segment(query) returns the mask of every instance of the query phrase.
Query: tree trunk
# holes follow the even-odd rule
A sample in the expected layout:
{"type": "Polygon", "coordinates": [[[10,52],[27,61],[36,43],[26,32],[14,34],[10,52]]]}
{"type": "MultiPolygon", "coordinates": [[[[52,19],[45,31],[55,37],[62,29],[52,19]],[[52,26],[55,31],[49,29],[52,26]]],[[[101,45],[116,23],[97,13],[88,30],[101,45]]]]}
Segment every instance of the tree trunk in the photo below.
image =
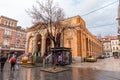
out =
{"type": "Polygon", "coordinates": [[[53,56],[54,58],[53,69],[56,69],[57,59],[57,57],[56,52],[57,54],[56,50],[57,46],[55,45],[57,45],[55,41],[53,41],[54,43],[54,47],[53,56]]]}

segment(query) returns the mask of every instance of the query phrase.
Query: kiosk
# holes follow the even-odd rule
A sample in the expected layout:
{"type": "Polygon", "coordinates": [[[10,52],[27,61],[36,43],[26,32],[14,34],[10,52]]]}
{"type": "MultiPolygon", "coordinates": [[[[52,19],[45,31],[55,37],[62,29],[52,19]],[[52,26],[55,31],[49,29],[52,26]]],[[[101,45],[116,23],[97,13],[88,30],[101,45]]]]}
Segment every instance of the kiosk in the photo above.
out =
{"type": "Polygon", "coordinates": [[[53,58],[52,62],[53,61],[54,64],[54,59],[55,57],[57,59],[57,63],[59,66],[59,61],[61,61],[60,63],[62,63],[60,65],[68,65],[72,63],[72,59],[71,48],[61,47],[58,48],[56,48],[56,50],[53,48],[51,48],[52,58],[53,56],[52,60],[53,58]],[[55,53],[55,51],[56,51],[56,52],[55,53]],[[60,59],[61,60],[59,60],[59,59],[60,59]]]}

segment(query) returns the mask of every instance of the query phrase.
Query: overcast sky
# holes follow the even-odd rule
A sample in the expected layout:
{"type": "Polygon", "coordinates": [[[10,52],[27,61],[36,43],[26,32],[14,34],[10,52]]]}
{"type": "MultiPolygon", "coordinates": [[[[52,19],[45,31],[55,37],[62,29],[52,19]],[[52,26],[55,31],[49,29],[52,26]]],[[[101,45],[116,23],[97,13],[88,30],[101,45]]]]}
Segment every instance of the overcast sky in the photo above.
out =
{"type": "MultiPolygon", "coordinates": [[[[64,9],[66,16],[66,17],[70,17],[78,15],[80,15],[86,23],[86,26],[91,33],[95,35],[100,35],[104,36],[117,35],[117,20],[116,20],[118,13],[117,15],[118,7],[118,0],[54,0],[60,7],[64,9]],[[92,11],[96,10],[99,9],[101,10],[99,10],[87,15],[84,15],[92,11]],[[114,2],[116,3],[110,5],[106,7],[101,9],[100,8],[105,6],[114,2]]],[[[32,5],[36,5],[36,0],[0,0],[0,15],[6,16],[14,19],[18,20],[18,26],[22,26],[24,28],[32,26],[32,20],[28,14],[27,14],[25,10],[29,8],[31,9],[32,5]]]]}

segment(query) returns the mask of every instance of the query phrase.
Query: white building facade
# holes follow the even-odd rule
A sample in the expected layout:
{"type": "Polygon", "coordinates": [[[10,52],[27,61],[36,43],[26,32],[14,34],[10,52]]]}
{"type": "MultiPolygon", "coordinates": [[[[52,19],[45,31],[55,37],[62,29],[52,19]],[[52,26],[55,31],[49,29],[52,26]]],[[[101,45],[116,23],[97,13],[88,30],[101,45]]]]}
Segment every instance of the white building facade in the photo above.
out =
{"type": "Polygon", "coordinates": [[[119,40],[117,36],[109,36],[102,38],[103,44],[103,51],[105,55],[116,56],[120,56],[120,49],[119,40]]]}
{"type": "Polygon", "coordinates": [[[103,47],[104,55],[111,56],[113,56],[112,52],[111,43],[110,39],[103,39],[103,47]]]}
{"type": "Polygon", "coordinates": [[[114,56],[118,56],[116,55],[120,56],[120,49],[119,40],[118,39],[115,39],[111,40],[111,42],[112,52],[114,56]]]}

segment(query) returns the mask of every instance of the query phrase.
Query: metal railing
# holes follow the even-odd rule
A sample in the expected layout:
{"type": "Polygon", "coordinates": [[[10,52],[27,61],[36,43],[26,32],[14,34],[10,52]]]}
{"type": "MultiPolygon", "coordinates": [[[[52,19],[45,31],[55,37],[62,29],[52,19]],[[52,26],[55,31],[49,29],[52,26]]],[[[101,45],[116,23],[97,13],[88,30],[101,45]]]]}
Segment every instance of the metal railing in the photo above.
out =
{"type": "Polygon", "coordinates": [[[44,58],[43,59],[43,67],[45,67],[45,65],[50,63],[51,61],[52,63],[52,53],[50,54],[44,58]]]}

